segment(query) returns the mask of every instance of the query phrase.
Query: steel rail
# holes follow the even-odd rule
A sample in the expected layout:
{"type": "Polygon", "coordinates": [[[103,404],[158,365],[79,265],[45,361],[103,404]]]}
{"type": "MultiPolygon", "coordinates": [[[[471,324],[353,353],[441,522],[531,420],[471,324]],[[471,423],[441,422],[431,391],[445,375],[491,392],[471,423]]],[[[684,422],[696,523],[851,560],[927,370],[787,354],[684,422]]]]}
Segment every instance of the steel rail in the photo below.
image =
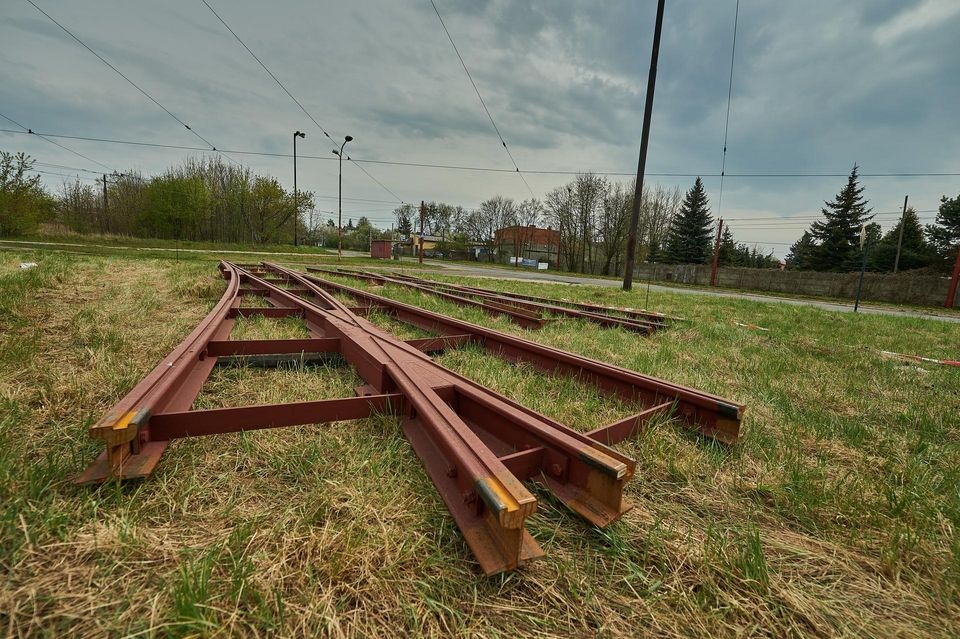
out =
{"type": "MultiPolygon", "coordinates": [[[[444,283],[444,286],[450,286],[463,291],[473,291],[499,295],[513,299],[543,303],[568,307],[590,312],[605,314],[613,316],[625,316],[632,319],[645,320],[657,324],[662,324],[669,321],[684,321],[684,318],[664,314],[644,309],[637,309],[621,307],[613,307],[583,302],[576,302],[569,300],[522,294],[511,292],[504,292],[475,286],[455,285],[444,283]]],[[[393,273],[394,277],[411,280],[423,283],[431,283],[440,284],[439,282],[406,274],[393,273]]]]}
{"type": "Polygon", "coordinates": [[[574,377],[594,385],[604,391],[632,402],[640,402],[651,408],[669,401],[676,406],[676,413],[683,424],[705,436],[730,444],[737,442],[744,406],[721,397],[543,345],[515,336],[429,311],[313,274],[304,276],[306,280],[312,282],[328,291],[347,294],[371,307],[386,311],[399,320],[426,330],[438,331],[443,334],[469,334],[488,351],[510,361],[525,362],[549,373],[574,377]]]}
{"type": "Polygon", "coordinates": [[[623,498],[623,486],[634,474],[636,462],[601,442],[604,438],[581,433],[510,400],[437,364],[422,351],[453,347],[476,340],[474,332],[462,332],[408,342],[400,340],[355,314],[350,307],[302,274],[270,265],[248,270],[223,261],[219,267],[228,284],[222,298],[195,330],[89,432],[106,443],[106,451],[76,481],[90,482],[146,476],[154,470],[163,451],[173,439],[302,424],[314,424],[386,414],[395,414],[485,573],[490,574],[515,568],[543,553],[525,527],[526,518],[536,511],[536,499],[522,483],[527,480],[540,482],[583,518],[601,527],[617,519],[630,507],[623,498]],[[277,363],[310,354],[337,352],[367,383],[352,397],[281,404],[190,410],[206,378],[222,359],[269,356],[277,363]],[[309,339],[233,341],[229,336],[237,317],[259,314],[268,317],[297,316],[308,326],[309,339]],[[244,307],[241,302],[251,294],[265,298],[268,307],[244,307]]]}
{"type": "MultiPolygon", "coordinates": [[[[533,313],[556,315],[589,321],[605,327],[618,327],[631,331],[649,335],[663,324],[649,321],[616,316],[611,314],[577,309],[546,302],[514,298],[510,295],[468,287],[420,279],[405,275],[397,277],[362,271],[355,271],[344,269],[338,269],[333,273],[385,284],[389,283],[427,292],[440,296],[455,294],[460,297],[470,296],[483,299],[486,303],[501,308],[518,308],[533,313]]],[[[307,271],[324,272],[319,269],[308,267],[307,271]]]]}

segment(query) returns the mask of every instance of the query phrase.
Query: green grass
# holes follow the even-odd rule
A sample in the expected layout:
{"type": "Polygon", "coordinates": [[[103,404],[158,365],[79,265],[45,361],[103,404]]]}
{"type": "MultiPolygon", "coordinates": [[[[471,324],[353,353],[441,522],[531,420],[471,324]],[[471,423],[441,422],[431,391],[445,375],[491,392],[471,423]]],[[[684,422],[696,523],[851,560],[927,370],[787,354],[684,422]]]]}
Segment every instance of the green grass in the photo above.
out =
{"type": "MultiPolygon", "coordinates": [[[[64,233],[45,233],[28,236],[11,238],[0,238],[0,251],[24,255],[26,259],[35,261],[36,257],[51,254],[64,254],[98,256],[112,256],[142,259],[154,259],[178,261],[193,261],[228,260],[246,263],[264,260],[284,263],[305,264],[327,266],[382,266],[384,261],[365,256],[359,257],[349,253],[339,261],[336,250],[301,245],[279,244],[225,243],[182,241],[112,235],[99,235],[64,233]]],[[[426,270],[438,267],[423,265],[426,270]]]]}
{"type": "MultiPolygon", "coordinates": [[[[145,481],[83,488],[68,482],[100,452],[85,430],[181,340],[218,299],[223,286],[211,262],[21,251],[0,253],[0,626],[12,636],[266,636],[354,635],[373,636],[725,636],[955,636],[960,633],[960,370],[884,359],[878,349],[957,360],[960,326],[929,320],[835,313],[804,307],[659,292],[651,293],[652,308],[688,319],[648,338],[566,319],[535,332],[401,287],[378,287],[379,293],[746,403],[741,442],[728,448],[695,438],[666,420],[618,448],[638,461],[626,495],[635,508],[604,531],[587,525],[538,488],[539,511],[527,524],[547,556],[520,571],[490,579],[480,575],[466,545],[397,425],[389,417],[178,441],[169,448],[154,475],[145,481]],[[737,327],[732,320],[768,327],[769,333],[737,327]],[[19,271],[19,260],[39,261],[36,269],[19,271]]],[[[574,428],[587,431],[633,410],[585,386],[465,348],[440,355],[438,361],[574,428]]],[[[196,404],[207,407],[346,396],[361,382],[351,368],[334,363],[268,369],[216,368],[196,404]]],[[[645,291],[457,278],[489,287],[624,306],[642,307],[645,291]]],[[[304,334],[301,321],[239,320],[233,337],[292,337],[304,334]]],[[[378,314],[371,320],[407,339],[424,335],[378,314]]]]}

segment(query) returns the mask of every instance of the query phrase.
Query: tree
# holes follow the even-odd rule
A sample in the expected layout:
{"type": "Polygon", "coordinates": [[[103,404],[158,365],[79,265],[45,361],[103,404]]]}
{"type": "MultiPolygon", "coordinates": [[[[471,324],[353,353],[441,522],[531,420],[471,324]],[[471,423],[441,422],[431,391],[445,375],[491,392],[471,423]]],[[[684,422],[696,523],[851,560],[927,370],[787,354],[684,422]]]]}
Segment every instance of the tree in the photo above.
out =
{"type": "Polygon", "coordinates": [[[560,262],[557,266],[558,270],[562,269],[565,263],[567,270],[572,270],[574,266],[577,242],[577,236],[575,230],[573,207],[572,185],[566,185],[554,189],[548,193],[545,199],[545,215],[550,224],[557,228],[560,238],[559,256],[560,262]]]}
{"type": "Polygon", "coordinates": [[[928,225],[926,230],[931,243],[942,258],[947,259],[952,265],[952,258],[956,255],[957,247],[960,242],[960,195],[954,198],[942,197],[935,224],[928,225]]]}
{"type": "Polygon", "coordinates": [[[25,234],[35,230],[38,224],[53,213],[53,199],[41,188],[39,175],[26,176],[33,166],[33,159],[23,153],[12,154],[0,151],[0,236],[25,234]]]}
{"type": "Polygon", "coordinates": [[[810,269],[822,271],[850,271],[859,269],[861,256],[859,247],[861,227],[873,217],[863,196],[864,188],[859,185],[857,172],[859,168],[854,164],[846,185],[831,202],[825,202],[826,207],[821,210],[826,220],[814,222],[811,227],[810,232],[817,244],[809,262],[810,269]]]}
{"type": "Polygon", "coordinates": [[[666,260],[672,263],[705,264],[712,255],[711,242],[713,220],[708,207],[708,202],[701,178],[697,177],[694,185],[687,193],[678,213],[672,220],[667,239],[666,260]]]}
{"type": "Polygon", "coordinates": [[[633,189],[627,190],[622,183],[608,184],[597,226],[597,237],[601,254],[601,272],[608,275],[616,275],[613,271],[614,260],[619,261],[619,257],[625,250],[630,212],[632,208],[632,198],[633,189]]]}
{"type": "Polygon", "coordinates": [[[785,260],[788,268],[803,270],[809,269],[814,253],[818,248],[812,234],[808,231],[804,231],[800,239],[791,246],[785,260]]]}
{"type": "Polygon", "coordinates": [[[404,239],[409,238],[413,231],[414,206],[410,204],[404,204],[396,208],[393,212],[396,222],[396,229],[400,237],[404,239]]]}
{"type": "MultiPolygon", "coordinates": [[[[483,243],[489,248],[493,247],[496,236],[496,231],[507,226],[515,220],[515,205],[514,200],[497,195],[481,203],[480,208],[468,217],[469,236],[476,241],[483,243]]],[[[502,251],[498,245],[498,254],[502,251]]]]}
{"type": "Polygon", "coordinates": [[[729,226],[725,226],[721,236],[718,259],[719,266],[739,266],[737,258],[737,246],[729,226]]]}

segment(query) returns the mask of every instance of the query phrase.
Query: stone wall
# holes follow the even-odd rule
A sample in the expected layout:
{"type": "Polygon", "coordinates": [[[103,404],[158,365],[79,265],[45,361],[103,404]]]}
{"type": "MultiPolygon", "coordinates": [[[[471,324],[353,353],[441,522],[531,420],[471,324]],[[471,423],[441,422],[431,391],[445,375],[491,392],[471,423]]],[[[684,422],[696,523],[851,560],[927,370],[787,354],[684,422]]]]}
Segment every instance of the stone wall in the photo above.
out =
{"type": "MultiPolygon", "coordinates": [[[[717,287],[769,292],[851,299],[855,298],[860,273],[836,273],[726,267],[718,269],[717,287]]],[[[861,300],[943,307],[951,278],[927,274],[914,276],[908,272],[899,274],[873,273],[865,273],[861,300]]],[[[705,286],[709,285],[711,267],[707,265],[640,264],[635,271],[635,281],[653,280],[705,286]]]]}

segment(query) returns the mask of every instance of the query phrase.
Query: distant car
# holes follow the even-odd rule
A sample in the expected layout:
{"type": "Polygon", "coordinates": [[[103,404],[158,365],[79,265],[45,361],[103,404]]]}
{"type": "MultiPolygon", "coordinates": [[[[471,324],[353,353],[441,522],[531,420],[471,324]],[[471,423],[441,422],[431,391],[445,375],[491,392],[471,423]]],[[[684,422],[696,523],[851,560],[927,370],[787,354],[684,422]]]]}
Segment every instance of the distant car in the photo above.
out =
{"type": "Polygon", "coordinates": [[[445,255],[440,251],[429,249],[431,250],[424,250],[424,257],[429,258],[442,259],[445,255]]]}

